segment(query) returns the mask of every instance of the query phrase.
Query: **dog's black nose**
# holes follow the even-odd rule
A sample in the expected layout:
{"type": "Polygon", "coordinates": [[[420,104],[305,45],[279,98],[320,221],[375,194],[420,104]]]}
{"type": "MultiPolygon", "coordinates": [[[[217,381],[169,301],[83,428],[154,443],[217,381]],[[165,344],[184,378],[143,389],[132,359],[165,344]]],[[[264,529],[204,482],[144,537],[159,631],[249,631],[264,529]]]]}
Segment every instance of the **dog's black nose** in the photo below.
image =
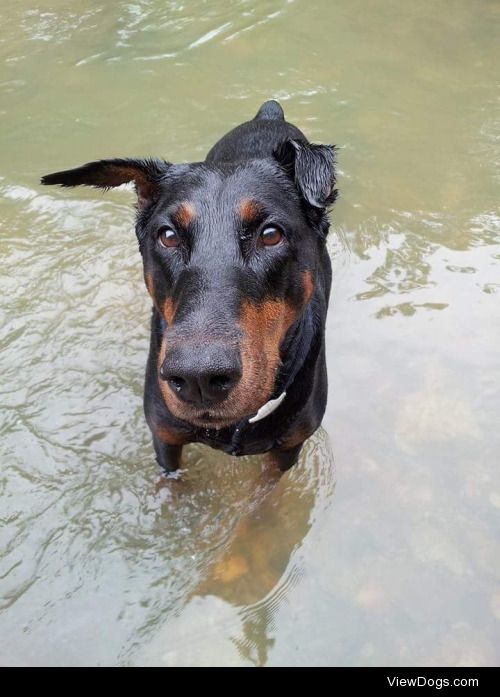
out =
{"type": "Polygon", "coordinates": [[[239,353],[236,349],[219,344],[208,344],[201,347],[195,347],[191,345],[174,347],[168,351],[161,367],[160,372],[161,378],[167,381],[175,394],[184,401],[198,407],[210,407],[224,400],[241,378],[241,363],[239,353]]]}

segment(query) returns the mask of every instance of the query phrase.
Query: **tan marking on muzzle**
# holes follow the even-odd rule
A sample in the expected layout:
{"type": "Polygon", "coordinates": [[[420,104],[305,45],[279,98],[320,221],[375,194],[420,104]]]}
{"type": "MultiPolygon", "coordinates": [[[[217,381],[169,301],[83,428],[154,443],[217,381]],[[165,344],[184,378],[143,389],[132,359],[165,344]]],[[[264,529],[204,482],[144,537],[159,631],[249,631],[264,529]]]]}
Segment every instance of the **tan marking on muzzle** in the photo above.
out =
{"type": "Polygon", "coordinates": [[[304,301],[304,306],[308,304],[312,297],[315,289],[314,281],[313,276],[311,272],[307,270],[303,272],[304,301]]]}
{"type": "MultiPolygon", "coordinates": [[[[288,330],[301,312],[285,301],[272,299],[256,305],[245,301],[242,307],[239,323],[243,335],[239,343],[242,366],[242,378],[224,401],[210,409],[212,419],[209,426],[213,428],[221,428],[236,423],[245,417],[255,414],[261,406],[271,398],[280,364],[280,347],[288,330]]],[[[177,398],[166,381],[161,378],[160,369],[165,358],[168,346],[168,329],[163,337],[158,359],[158,376],[161,392],[167,407],[176,417],[198,426],[204,424],[201,415],[206,409],[197,409],[177,398]]],[[[193,352],[197,351],[198,342],[192,337],[193,352]]],[[[205,336],[202,341],[208,341],[205,336]]]]}
{"type": "Polygon", "coordinates": [[[146,272],[144,276],[146,286],[149,294],[155,306],[157,306],[154,289],[154,284],[153,277],[152,273],[148,272],[146,272]]]}
{"type": "Polygon", "coordinates": [[[168,408],[176,415],[176,408],[178,401],[169,387],[167,383],[161,376],[161,367],[165,359],[167,347],[167,341],[164,333],[162,340],[158,357],[157,372],[160,389],[164,400],[168,408]]]}
{"type": "Polygon", "coordinates": [[[243,376],[238,387],[243,394],[253,394],[252,404],[256,412],[271,396],[273,391],[280,360],[280,347],[288,330],[297,318],[297,310],[284,300],[268,300],[256,305],[246,301],[243,305],[240,323],[244,336],[240,346],[243,371],[243,376]]]}
{"type": "Polygon", "coordinates": [[[170,327],[173,322],[175,315],[176,308],[173,299],[170,297],[166,297],[163,307],[163,316],[170,327]]]}

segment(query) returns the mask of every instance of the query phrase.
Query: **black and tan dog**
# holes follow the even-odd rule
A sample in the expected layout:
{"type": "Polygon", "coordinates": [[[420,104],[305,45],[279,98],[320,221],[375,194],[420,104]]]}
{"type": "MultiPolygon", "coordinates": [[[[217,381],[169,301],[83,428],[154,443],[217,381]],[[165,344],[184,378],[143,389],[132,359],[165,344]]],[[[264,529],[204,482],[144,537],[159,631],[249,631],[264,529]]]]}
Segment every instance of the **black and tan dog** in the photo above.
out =
{"type": "Polygon", "coordinates": [[[331,267],[325,244],[329,223],[326,210],[336,198],[333,146],[310,144],[300,130],[285,121],[282,108],[276,101],[267,101],[254,118],[229,132],[211,149],[204,162],[178,165],[155,159],[107,159],[43,177],[42,183],[66,186],[89,185],[106,189],[134,181],[138,197],[137,235],[144,264],[145,283],[154,303],[145,388],[145,410],[159,464],[168,472],[177,468],[184,443],[201,442],[235,455],[269,452],[282,471],[294,464],[304,441],[320,426],[327,400],[324,330],[331,280],[331,267]]]}

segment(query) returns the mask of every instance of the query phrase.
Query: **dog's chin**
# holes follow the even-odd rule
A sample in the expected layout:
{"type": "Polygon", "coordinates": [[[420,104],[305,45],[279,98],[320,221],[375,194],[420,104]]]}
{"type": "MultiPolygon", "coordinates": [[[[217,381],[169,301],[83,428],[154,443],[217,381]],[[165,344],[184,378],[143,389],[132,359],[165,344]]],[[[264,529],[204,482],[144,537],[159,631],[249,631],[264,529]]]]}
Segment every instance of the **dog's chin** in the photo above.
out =
{"type": "Polygon", "coordinates": [[[190,418],[189,421],[197,427],[208,429],[220,430],[234,426],[241,419],[235,419],[235,416],[224,418],[219,415],[208,412],[204,412],[190,418]]]}
{"type": "Polygon", "coordinates": [[[209,409],[196,409],[180,403],[176,401],[172,402],[167,405],[173,415],[185,422],[196,428],[207,428],[214,429],[218,431],[235,425],[244,417],[233,413],[229,415],[209,409]]]}
{"type": "Polygon", "coordinates": [[[196,428],[213,429],[218,431],[234,427],[241,423],[244,419],[251,418],[269,398],[269,396],[255,394],[253,400],[228,400],[217,406],[211,408],[207,406],[197,408],[193,405],[179,400],[169,392],[163,394],[167,408],[177,418],[196,428]]]}
{"type": "Polygon", "coordinates": [[[170,409],[174,416],[197,428],[220,430],[227,428],[233,427],[243,419],[245,415],[240,416],[233,413],[229,415],[213,410],[186,408],[179,408],[180,405],[175,404],[171,404],[170,409]]]}

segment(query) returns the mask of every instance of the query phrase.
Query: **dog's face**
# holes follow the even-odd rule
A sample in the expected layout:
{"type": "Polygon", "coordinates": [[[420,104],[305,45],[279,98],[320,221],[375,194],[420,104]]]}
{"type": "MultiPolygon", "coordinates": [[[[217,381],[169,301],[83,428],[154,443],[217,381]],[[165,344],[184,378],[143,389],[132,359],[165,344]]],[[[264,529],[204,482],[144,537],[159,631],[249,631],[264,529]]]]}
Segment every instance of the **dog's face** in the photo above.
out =
{"type": "Polygon", "coordinates": [[[136,229],[143,260],[146,286],[154,304],[164,321],[157,371],[163,400],[173,415],[198,427],[223,428],[253,414],[272,397],[282,356],[280,352],[290,329],[300,318],[314,294],[318,248],[323,245],[328,226],[325,208],[335,199],[333,157],[331,148],[288,142],[273,159],[247,161],[240,164],[208,164],[172,165],[158,161],[104,161],[48,177],[47,183],[61,183],[68,186],[84,183],[105,187],[134,180],[138,194],[138,216],[136,229]]]}

